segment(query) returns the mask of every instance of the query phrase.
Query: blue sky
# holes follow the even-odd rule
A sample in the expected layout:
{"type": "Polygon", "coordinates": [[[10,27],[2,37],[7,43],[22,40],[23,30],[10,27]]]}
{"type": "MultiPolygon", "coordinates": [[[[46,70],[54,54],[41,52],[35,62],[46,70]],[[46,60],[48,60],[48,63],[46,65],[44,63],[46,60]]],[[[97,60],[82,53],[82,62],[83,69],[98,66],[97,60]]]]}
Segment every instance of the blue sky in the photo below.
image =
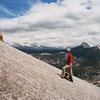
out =
{"type": "MultiPolygon", "coordinates": [[[[0,0],[0,18],[11,18],[25,14],[25,12],[29,10],[32,6],[33,5],[37,2],[38,2],[41,0],[0,0]]],[[[56,2],[58,0],[42,0],[40,1],[46,3],[56,2]]]]}

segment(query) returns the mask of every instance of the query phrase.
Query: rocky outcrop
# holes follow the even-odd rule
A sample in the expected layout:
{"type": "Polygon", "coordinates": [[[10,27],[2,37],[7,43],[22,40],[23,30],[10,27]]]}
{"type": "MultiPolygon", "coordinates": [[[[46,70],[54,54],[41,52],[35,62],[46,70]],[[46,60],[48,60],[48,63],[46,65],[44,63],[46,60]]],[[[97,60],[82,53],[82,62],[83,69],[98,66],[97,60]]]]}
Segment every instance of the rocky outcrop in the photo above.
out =
{"type": "Polygon", "coordinates": [[[20,51],[1,42],[0,43],[0,100],[100,100],[100,88],[86,82],[82,80],[75,77],[74,78],[74,82],[70,82],[64,79],[61,79],[58,74],[62,73],[60,72],[62,71],[58,69],[35,58],[20,51]]]}

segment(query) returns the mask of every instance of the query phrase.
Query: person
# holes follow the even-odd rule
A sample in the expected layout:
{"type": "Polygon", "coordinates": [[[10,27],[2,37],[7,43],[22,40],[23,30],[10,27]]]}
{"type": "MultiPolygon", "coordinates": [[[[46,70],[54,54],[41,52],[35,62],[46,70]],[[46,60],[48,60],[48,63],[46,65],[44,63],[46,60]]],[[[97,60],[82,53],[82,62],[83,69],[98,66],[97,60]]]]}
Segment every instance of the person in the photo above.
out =
{"type": "Polygon", "coordinates": [[[3,36],[0,32],[0,41],[4,42],[3,37],[3,36]]]}
{"type": "Polygon", "coordinates": [[[64,78],[65,77],[65,73],[68,72],[70,75],[70,81],[74,82],[73,81],[72,74],[73,76],[72,71],[72,54],[70,49],[68,47],[67,51],[68,53],[66,59],[67,63],[62,69],[61,78],[64,78]]]}

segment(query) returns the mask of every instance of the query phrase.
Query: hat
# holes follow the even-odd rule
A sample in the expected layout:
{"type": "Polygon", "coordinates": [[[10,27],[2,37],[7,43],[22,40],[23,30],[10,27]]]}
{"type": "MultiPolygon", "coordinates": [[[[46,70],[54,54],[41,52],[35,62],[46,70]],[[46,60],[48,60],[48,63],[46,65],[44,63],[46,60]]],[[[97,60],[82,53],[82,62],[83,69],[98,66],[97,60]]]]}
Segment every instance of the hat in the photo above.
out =
{"type": "Polygon", "coordinates": [[[67,51],[71,51],[70,48],[67,48],[67,51]]]}

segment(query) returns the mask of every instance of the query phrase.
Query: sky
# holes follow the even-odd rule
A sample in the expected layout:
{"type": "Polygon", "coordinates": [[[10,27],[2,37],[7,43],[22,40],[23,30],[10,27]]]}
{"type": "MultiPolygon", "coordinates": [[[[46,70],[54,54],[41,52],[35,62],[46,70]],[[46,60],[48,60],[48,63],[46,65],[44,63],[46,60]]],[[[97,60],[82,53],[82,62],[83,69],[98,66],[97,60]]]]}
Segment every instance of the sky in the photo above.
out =
{"type": "Polygon", "coordinates": [[[38,0],[0,0],[0,18],[11,18],[23,15],[26,11],[30,9],[32,6],[33,5],[39,2],[49,3],[58,1],[56,0],[40,0],[42,1],[38,0]]]}
{"type": "Polygon", "coordinates": [[[92,46],[95,45],[100,45],[100,27],[99,29],[100,23],[100,12],[99,14],[100,6],[100,0],[0,0],[0,32],[2,32],[3,33],[5,42],[12,44],[17,43],[21,45],[25,45],[38,44],[46,46],[59,47],[76,46],[82,43],[82,42],[86,42],[90,45],[92,46]]]}

